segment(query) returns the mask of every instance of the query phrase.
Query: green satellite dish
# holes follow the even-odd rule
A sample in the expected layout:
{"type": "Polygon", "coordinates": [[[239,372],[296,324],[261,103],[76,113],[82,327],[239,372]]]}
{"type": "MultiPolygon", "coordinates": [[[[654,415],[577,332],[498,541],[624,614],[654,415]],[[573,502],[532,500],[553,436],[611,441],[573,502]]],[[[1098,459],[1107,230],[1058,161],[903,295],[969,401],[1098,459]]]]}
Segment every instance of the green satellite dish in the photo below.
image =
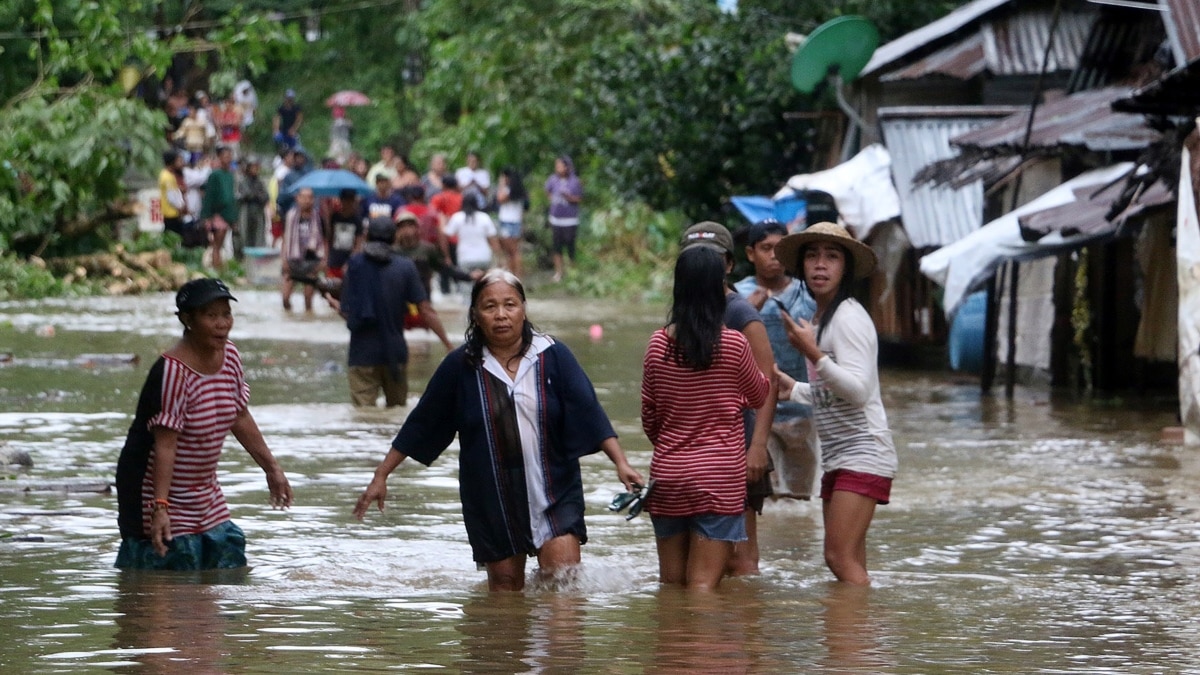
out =
{"type": "Polygon", "coordinates": [[[860,16],[843,16],[831,20],[821,25],[808,36],[794,54],[791,65],[791,80],[794,87],[801,92],[811,94],[823,82],[832,76],[843,82],[853,81],[867,64],[878,45],[880,37],[877,28],[867,19],[860,16]]]}

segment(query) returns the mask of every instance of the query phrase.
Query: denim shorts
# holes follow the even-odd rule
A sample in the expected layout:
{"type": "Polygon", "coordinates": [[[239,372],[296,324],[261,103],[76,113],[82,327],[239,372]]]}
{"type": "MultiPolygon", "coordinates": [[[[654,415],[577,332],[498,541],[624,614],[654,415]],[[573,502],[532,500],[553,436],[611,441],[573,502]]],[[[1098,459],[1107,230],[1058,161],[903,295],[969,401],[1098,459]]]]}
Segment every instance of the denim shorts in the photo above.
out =
{"type": "Polygon", "coordinates": [[[659,516],[650,516],[656,537],[662,539],[691,531],[711,540],[733,542],[747,541],[744,514],[734,515],[700,514],[700,515],[681,517],[659,516]]]}
{"type": "Polygon", "coordinates": [[[121,542],[115,566],[122,569],[165,570],[185,571],[211,569],[232,569],[246,566],[245,547],[245,537],[243,531],[231,521],[225,521],[202,533],[177,536],[167,543],[168,553],[160,558],[150,539],[124,538],[121,542]]]}
{"type": "Polygon", "coordinates": [[[500,238],[518,238],[522,236],[522,224],[519,222],[511,222],[499,221],[498,232],[500,238]]]}

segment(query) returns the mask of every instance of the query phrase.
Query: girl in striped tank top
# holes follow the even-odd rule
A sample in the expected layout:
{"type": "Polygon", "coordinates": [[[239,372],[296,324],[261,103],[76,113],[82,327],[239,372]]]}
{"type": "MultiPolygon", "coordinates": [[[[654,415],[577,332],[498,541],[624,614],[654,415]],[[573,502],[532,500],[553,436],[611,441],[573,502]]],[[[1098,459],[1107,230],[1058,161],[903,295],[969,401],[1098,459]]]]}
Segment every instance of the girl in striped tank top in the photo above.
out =
{"type": "Polygon", "coordinates": [[[721,254],[707,246],[691,246],[681,252],[675,268],[674,299],[667,325],[652,335],[644,359],[641,408],[643,429],[654,447],[650,472],[653,489],[647,498],[660,562],[660,581],[698,590],[711,590],[718,585],[737,542],[747,540],[744,512],[747,491],[743,409],[761,407],[772,385],[757,366],[745,336],[724,326],[725,298],[725,260],[721,254]]]}

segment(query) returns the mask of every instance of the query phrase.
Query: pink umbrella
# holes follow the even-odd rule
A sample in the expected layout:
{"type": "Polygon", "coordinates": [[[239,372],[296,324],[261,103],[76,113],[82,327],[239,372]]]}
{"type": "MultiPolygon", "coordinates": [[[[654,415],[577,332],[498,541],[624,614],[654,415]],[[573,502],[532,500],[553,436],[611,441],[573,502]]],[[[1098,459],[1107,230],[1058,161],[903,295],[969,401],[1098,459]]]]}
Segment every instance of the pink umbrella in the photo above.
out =
{"type": "Polygon", "coordinates": [[[371,104],[371,99],[361,92],[350,90],[345,90],[335,93],[325,100],[326,107],[346,107],[365,106],[371,104]]]}

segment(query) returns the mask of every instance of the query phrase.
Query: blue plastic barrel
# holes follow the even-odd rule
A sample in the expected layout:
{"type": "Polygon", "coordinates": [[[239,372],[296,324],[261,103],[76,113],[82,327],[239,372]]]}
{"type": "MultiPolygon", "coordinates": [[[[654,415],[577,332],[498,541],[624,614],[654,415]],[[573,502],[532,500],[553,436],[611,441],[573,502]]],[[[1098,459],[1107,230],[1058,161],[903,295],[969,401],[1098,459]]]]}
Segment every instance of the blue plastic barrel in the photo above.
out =
{"type": "Polygon", "coordinates": [[[978,373],[982,370],[987,304],[987,292],[978,292],[968,296],[956,314],[951,324],[948,339],[948,348],[950,365],[953,370],[963,372],[978,373]]]}

